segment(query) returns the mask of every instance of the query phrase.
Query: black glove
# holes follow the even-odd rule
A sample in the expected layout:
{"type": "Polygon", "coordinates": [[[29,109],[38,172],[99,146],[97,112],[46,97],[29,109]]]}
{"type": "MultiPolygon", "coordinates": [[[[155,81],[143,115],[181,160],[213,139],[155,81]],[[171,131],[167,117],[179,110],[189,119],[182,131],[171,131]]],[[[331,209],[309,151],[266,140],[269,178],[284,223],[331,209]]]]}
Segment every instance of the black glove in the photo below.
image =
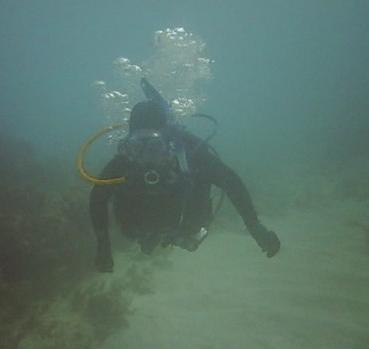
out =
{"type": "Polygon", "coordinates": [[[99,242],[97,248],[97,252],[95,260],[95,265],[98,271],[101,272],[113,272],[113,260],[111,252],[110,243],[106,242],[99,242]]]}
{"type": "Polygon", "coordinates": [[[260,223],[259,222],[253,226],[250,230],[250,232],[252,236],[255,240],[264,253],[265,251],[267,255],[268,258],[272,257],[279,251],[280,247],[280,241],[275,232],[269,230],[264,226],[260,223]]]}

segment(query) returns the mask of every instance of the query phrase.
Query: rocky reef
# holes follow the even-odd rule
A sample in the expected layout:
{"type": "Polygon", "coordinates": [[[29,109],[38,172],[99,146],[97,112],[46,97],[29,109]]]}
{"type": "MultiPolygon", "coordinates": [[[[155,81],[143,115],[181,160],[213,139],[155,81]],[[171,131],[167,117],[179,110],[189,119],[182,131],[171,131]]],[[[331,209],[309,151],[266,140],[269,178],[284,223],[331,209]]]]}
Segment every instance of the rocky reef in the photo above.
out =
{"type": "Polygon", "coordinates": [[[130,306],[133,295],[143,294],[151,292],[152,261],[138,256],[137,250],[125,251],[127,261],[123,263],[126,267],[116,275],[102,275],[95,272],[93,266],[95,242],[91,232],[87,209],[89,188],[78,182],[73,183],[55,169],[64,164],[50,162],[46,164],[39,160],[28,143],[5,134],[0,134],[0,160],[1,164],[0,181],[0,348],[12,349],[21,348],[33,349],[92,348],[97,346],[116,330],[125,328],[128,324],[128,317],[132,310],[130,306]]]}

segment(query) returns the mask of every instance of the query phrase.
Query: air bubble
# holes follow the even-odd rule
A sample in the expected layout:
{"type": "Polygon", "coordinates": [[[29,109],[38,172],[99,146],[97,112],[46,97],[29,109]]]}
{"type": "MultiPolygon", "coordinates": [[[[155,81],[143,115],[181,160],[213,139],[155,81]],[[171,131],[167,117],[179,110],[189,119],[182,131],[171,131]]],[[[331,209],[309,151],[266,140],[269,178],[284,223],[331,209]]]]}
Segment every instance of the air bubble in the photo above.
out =
{"type": "MultiPolygon", "coordinates": [[[[182,27],[175,27],[155,31],[153,37],[153,54],[141,63],[133,62],[128,57],[118,57],[112,62],[117,74],[113,88],[109,88],[105,82],[100,80],[94,82],[94,86],[99,89],[105,117],[108,124],[124,123],[128,125],[129,116],[133,105],[145,98],[140,87],[140,79],[145,76],[171,105],[173,117],[180,122],[185,122],[186,117],[196,112],[207,99],[205,91],[205,83],[212,78],[212,65],[215,61],[207,57],[206,50],[206,44],[201,38],[182,27]]],[[[118,136],[114,133],[113,138],[118,136]]]]}

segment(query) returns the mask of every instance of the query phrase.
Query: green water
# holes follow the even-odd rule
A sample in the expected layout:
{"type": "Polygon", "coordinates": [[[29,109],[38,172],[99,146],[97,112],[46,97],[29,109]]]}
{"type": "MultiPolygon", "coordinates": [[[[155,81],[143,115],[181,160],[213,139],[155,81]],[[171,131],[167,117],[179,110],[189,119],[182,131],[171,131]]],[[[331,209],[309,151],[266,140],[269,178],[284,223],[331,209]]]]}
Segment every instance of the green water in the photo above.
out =
{"type": "MultiPolygon", "coordinates": [[[[365,1],[183,1],[4,1],[0,2],[0,306],[0,348],[38,349],[43,348],[178,348],[205,349],[242,348],[277,348],[366,349],[369,345],[369,263],[369,179],[368,175],[369,123],[369,43],[369,4],[365,1]],[[103,79],[112,87],[118,84],[119,76],[112,63],[118,57],[128,57],[139,65],[156,53],[153,43],[154,32],[168,28],[182,27],[200,37],[206,45],[205,55],[211,59],[212,76],[201,88],[207,99],[198,109],[219,119],[219,132],[212,142],[224,161],[238,173],[250,191],[262,221],[277,232],[282,242],[280,254],[267,260],[245,229],[228,200],[217,217],[208,237],[197,251],[192,253],[175,248],[156,252],[152,257],[144,257],[134,245],[129,247],[113,226],[115,273],[106,275],[98,274],[93,269],[95,243],[88,216],[88,197],[91,187],[80,179],[75,168],[75,156],[84,139],[107,122],[92,82],[103,79]]],[[[93,171],[98,171],[116,150],[103,140],[94,147],[95,154],[87,160],[93,171]]],[[[202,124],[191,125],[195,132],[203,133],[202,124]]]]}

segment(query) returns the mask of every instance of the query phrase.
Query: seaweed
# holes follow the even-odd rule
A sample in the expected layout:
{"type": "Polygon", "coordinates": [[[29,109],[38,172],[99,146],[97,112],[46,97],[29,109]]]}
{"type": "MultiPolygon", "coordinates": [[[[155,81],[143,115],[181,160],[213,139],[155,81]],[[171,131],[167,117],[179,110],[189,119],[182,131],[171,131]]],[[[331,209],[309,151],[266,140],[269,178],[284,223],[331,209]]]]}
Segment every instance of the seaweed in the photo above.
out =
{"type": "Polygon", "coordinates": [[[128,326],[127,316],[131,313],[130,306],[132,298],[126,291],[124,279],[113,280],[112,282],[106,282],[100,279],[92,279],[83,281],[78,287],[70,290],[68,294],[58,298],[53,302],[49,302],[47,308],[35,307],[33,311],[35,315],[28,325],[28,335],[23,337],[19,344],[21,348],[56,349],[68,348],[71,349],[90,348],[97,347],[110,335],[116,331],[128,326]]]}
{"type": "Polygon", "coordinates": [[[153,268],[171,265],[168,259],[169,250],[156,251],[152,258],[147,258],[134,247],[130,247],[120,256],[123,268],[113,275],[102,276],[94,273],[92,264],[95,250],[95,239],[90,233],[90,224],[87,209],[87,188],[70,180],[71,176],[62,176],[57,179],[52,179],[56,164],[49,161],[46,166],[37,158],[30,145],[9,136],[4,137],[0,135],[0,160],[2,164],[2,171],[0,175],[0,348],[38,348],[52,349],[67,348],[89,348],[98,347],[109,336],[116,331],[125,329],[128,325],[128,317],[132,314],[131,305],[133,296],[144,295],[153,292],[153,268]]]}
{"type": "Polygon", "coordinates": [[[12,348],[29,330],[33,318],[34,306],[39,301],[44,302],[72,286],[78,280],[87,274],[90,269],[93,238],[88,237],[89,225],[85,202],[85,189],[74,187],[66,191],[64,185],[51,192],[46,184],[48,176],[48,167],[40,163],[32,149],[31,145],[23,141],[2,133],[0,137],[0,160],[2,165],[0,175],[0,329],[0,347],[12,348]]]}

